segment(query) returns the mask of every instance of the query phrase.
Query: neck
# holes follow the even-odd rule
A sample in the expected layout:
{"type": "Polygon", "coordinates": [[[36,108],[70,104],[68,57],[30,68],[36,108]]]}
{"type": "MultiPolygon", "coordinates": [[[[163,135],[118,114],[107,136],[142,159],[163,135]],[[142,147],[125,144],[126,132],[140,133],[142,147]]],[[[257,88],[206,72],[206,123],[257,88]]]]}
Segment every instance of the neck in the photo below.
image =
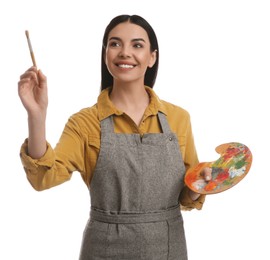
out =
{"type": "Polygon", "coordinates": [[[136,86],[127,85],[123,86],[119,86],[120,85],[114,85],[111,93],[110,96],[111,101],[113,102],[115,106],[124,111],[122,108],[130,109],[139,107],[144,106],[142,107],[147,107],[149,103],[149,97],[144,85],[136,86]]]}
{"type": "Polygon", "coordinates": [[[127,114],[138,125],[139,125],[144,113],[146,109],[149,104],[149,97],[147,92],[145,89],[144,85],[140,85],[134,86],[126,85],[124,86],[114,85],[110,95],[110,98],[113,104],[120,110],[127,114]]]}

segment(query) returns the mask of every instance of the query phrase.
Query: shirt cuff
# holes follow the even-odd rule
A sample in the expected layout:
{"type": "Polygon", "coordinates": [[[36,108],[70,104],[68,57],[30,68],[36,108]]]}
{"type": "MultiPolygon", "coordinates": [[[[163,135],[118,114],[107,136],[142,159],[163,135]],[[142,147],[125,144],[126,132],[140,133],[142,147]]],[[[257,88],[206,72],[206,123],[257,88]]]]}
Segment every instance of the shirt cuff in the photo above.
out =
{"type": "Polygon", "coordinates": [[[54,164],[54,152],[50,144],[47,141],[47,146],[45,154],[40,158],[39,159],[35,159],[31,158],[28,154],[28,139],[26,139],[22,145],[20,151],[20,156],[23,166],[27,169],[32,171],[30,172],[35,172],[39,166],[43,166],[47,168],[51,168],[54,164]]]}
{"type": "Polygon", "coordinates": [[[198,210],[201,210],[203,206],[205,199],[206,195],[200,195],[200,197],[196,200],[195,201],[190,198],[189,193],[189,188],[185,186],[182,191],[180,195],[180,199],[181,209],[184,210],[191,210],[195,208],[198,210]]]}

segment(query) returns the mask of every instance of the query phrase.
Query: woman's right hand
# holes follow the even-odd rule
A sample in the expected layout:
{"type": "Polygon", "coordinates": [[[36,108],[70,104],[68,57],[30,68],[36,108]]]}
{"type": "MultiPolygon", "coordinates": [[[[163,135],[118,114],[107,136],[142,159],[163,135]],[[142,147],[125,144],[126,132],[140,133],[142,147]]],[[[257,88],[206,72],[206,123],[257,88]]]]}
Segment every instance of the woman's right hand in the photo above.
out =
{"type": "Polygon", "coordinates": [[[23,105],[27,111],[28,115],[28,127],[29,131],[28,142],[28,155],[35,159],[41,158],[45,153],[47,148],[46,141],[46,126],[45,128],[46,114],[48,105],[47,82],[46,76],[39,70],[35,67],[30,67],[25,73],[21,75],[20,80],[18,83],[18,93],[23,105]]]}
{"type": "Polygon", "coordinates": [[[39,117],[43,115],[45,119],[48,105],[47,81],[46,76],[39,70],[35,67],[30,67],[25,73],[20,76],[20,80],[18,83],[18,93],[22,103],[26,110],[29,116],[33,116],[37,115],[39,117]]]}

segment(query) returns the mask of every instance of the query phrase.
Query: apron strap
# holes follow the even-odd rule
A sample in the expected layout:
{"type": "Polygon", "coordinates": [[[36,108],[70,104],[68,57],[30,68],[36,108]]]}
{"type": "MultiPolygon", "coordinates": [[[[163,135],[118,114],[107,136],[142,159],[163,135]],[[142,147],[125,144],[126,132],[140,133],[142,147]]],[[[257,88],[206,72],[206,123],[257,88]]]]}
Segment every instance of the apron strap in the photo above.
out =
{"type": "Polygon", "coordinates": [[[166,115],[160,112],[158,112],[158,116],[162,131],[162,132],[167,134],[171,133],[171,130],[167,120],[166,115]]]}
{"type": "Polygon", "coordinates": [[[165,210],[155,212],[135,213],[130,213],[120,214],[116,212],[107,212],[100,210],[91,207],[90,215],[90,219],[106,223],[123,224],[135,224],[139,223],[160,222],[165,221],[176,218],[180,216],[181,216],[180,209],[180,205],[177,205],[173,207],[165,210]]]}
{"type": "Polygon", "coordinates": [[[101,133],[105,133],[106,134],[110,133],[114,133],[113,115],[110,116],[104,119],[100,122],[101,126],[101,133]]]}

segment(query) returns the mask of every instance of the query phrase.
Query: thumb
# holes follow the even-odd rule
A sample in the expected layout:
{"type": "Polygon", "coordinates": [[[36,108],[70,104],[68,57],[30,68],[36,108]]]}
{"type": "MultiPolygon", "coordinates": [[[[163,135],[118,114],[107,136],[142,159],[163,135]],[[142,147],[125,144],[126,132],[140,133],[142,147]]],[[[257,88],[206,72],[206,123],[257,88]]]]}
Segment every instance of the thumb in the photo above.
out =
{"type": "Polygon", "coordinates": [[[47,78],[46,77],[41,70],[38,70],[38,77],[39,83],[41,87],[45,87],[43,86],[47,84],[47,78]]]}
{"type": "Polygon", "coordinates": [[[204,168],[204,176],[206,181],[210,181],[212,178],[212,168],[208,167],[204,168]]]}

